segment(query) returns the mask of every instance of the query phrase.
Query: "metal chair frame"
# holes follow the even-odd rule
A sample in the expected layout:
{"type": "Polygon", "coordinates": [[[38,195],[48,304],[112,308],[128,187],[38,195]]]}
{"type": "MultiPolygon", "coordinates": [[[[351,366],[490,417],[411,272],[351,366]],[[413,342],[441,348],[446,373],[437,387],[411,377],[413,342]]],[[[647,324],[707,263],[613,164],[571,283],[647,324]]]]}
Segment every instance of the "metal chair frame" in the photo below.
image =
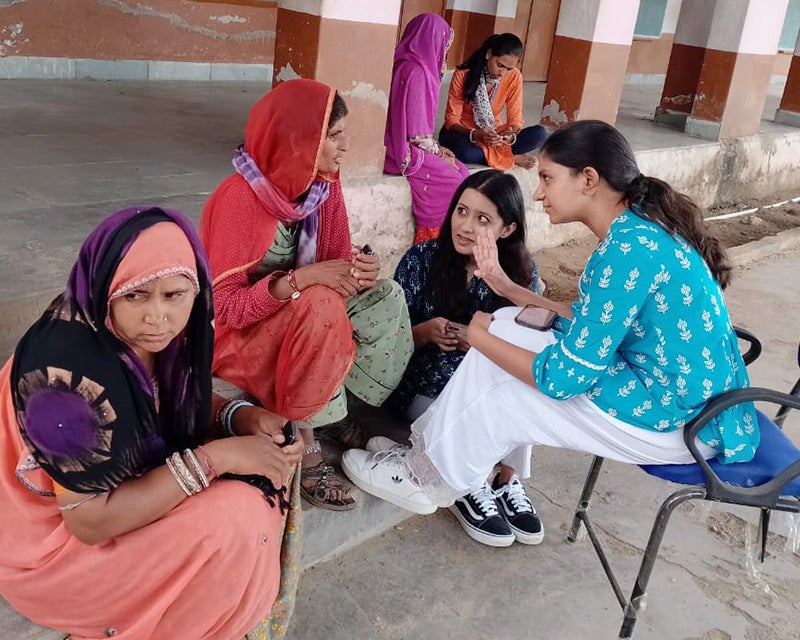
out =
{"type": "MultiPolygon", "coordinates": [[[[688,485],[674,492],[664,500],[655,518],[630,597],[626,598],[589,517],[590,502],[604,459],[598,456],[593,458],[567,537],[568,542],[577,542],[582,526],[585,528],[608,580],[623,611],[623,620],[618,639],[633,638],[634,626],[646,607],[648,583],[671,515],[678,506],[690,500],[702,500],[760,508],[761,558],[763,563],[771,510],[800,513],[800,500],[793,496],[782,496],[782,489],[800,474],[800,460],[796,461],[766,483],[752,487],[741,487],[728,484],[720,479],[699,452],[696,443],[696,435],[712,418],[729,407],[748,401],[761,401],[781,405],[781,410],[800,409],[800,399],[795,395],[800,389],[799,380],[792,394],[761,388],[748,388],[733,390],[715,397],[684,429],[684,438],[688,448],[705,475],[705,485],[688,485]]],[[[757,358],[761,350],[759,341],[746,331],[737,328],[737,335],[752,345],[744,357],[747,364],[757,358]]]]}

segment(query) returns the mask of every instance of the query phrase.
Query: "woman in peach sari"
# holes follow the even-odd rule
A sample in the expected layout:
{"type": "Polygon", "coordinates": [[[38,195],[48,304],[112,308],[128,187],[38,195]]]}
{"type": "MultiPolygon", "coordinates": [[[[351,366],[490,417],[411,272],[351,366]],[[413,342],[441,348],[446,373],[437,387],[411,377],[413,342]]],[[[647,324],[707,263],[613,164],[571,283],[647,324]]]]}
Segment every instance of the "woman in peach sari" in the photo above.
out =
{"type": "Polygon", "coordinates": [[[296,556],[296,492],[286,492],[302,445],[285,443],[280,419],[264,410],[228,403],[211,392],[212,307],[207,262],[200,242],[188,221],[175,211],[135,208],[121,211],[104,220],[85,242],[64,291],[22,339],[0,375],[0,594],[17,610],[39,624],[71,633],[72,640],[96,640],[113,636],[123,640],[188,638],[234,640],[253,630],[261,637],[279,638],[291,611],[297,573],[291,570],[291,558],[296,556]],[[240,437],[225,437],[235,428],[240,437]],[[281,553],[287,570],[281,571],[281,553]]]}

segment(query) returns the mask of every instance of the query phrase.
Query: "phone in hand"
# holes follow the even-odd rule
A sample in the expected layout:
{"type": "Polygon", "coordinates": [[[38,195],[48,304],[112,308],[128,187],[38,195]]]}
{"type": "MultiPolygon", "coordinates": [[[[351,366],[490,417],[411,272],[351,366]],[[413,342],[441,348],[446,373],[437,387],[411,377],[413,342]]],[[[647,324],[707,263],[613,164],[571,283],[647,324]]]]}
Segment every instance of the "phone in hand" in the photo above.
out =
{"type": "Polygon", "coordinates": [[[535,329],[541,331],[549,330],[552,326],[557,314],[550,310],[533,305],[528,305],[519,312],[515,318],[516,323],[527,328],[535,329]]]}
{"type": "Polygon", "coordinates": [[[295,442],[297,433],[294,421],[287,421],[282,428],[282,432],[284,436],[284,442],[278,446],[283,447],[293,444],[295,442]]]}
{"type": "Polygon", "coordinates": [[[466,341],[468,326],[460,323],[448,321],[445,329],[447,333],[463,341],[466,341]]]}

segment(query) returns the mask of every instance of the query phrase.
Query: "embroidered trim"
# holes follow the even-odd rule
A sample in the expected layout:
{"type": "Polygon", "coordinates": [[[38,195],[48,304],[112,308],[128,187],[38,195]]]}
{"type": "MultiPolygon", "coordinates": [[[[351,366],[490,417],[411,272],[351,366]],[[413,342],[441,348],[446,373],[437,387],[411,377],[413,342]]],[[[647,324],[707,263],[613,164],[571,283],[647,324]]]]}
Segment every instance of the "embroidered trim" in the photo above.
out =
{"type": "Polygon", "coordinates": [[[199,281],[196,273],[192,268],[182,267],[175,267],[158,271],[144,278],[137,280],[117,289],[109,298],[109,302],[114,299],[122,296],[131,291],[146,285],[155,280],[165,277],[176,275],[182,275],[188,277],[194,286],[195,294],[200,292],[199,281]]]}
{"type": "Polygon", "coordinates": [[[569,351],[565,346],[563,342],[560,342],[561,349],[564,354],[568,357],[576,362],[593,370],[598,371],[604,371],[607,367],[607,365],[596,365],[585,360],[577,356],[569,351]]]}

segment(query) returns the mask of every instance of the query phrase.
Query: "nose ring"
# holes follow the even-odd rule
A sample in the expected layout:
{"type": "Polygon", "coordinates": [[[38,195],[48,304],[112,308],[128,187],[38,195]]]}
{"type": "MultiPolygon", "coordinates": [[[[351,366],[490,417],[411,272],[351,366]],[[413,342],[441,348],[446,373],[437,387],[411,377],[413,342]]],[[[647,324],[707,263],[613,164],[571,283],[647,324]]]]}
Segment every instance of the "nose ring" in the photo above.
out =
{"type": "Polygon", "coordinates": [[[165,314],[162,319],[165,323],[167,321],[167,317],[165,314]]]}

